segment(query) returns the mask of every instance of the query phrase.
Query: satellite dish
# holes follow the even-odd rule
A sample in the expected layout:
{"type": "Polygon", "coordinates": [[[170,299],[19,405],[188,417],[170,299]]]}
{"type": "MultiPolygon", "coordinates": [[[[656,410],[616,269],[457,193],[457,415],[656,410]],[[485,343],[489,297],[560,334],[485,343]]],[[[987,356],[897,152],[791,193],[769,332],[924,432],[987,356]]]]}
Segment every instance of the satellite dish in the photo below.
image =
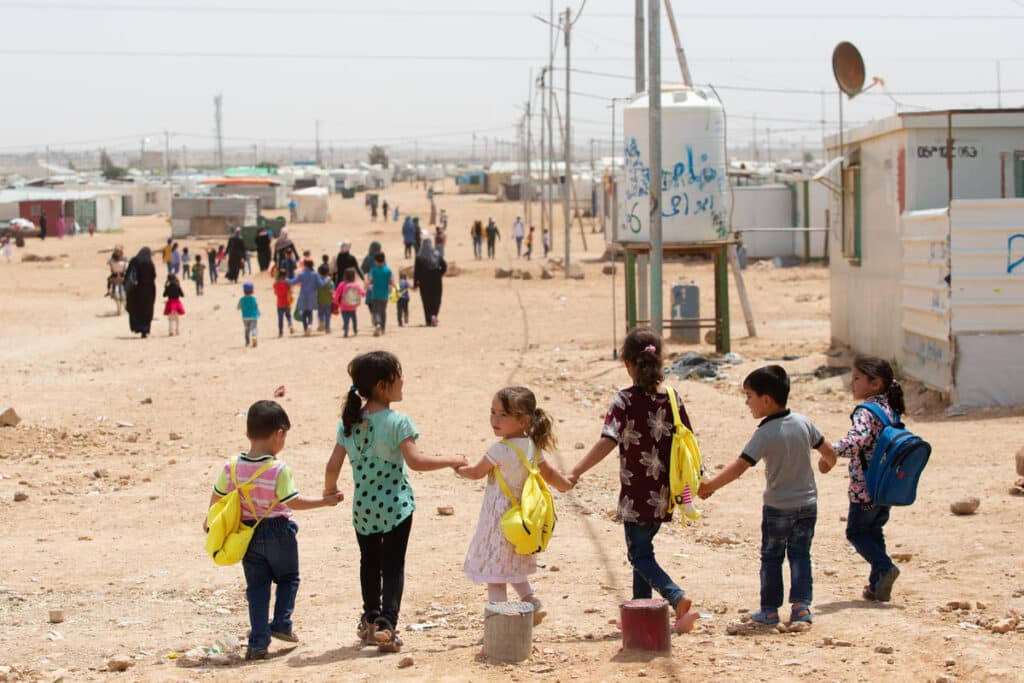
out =
{"type": "Polygon", "coordinates": [[[833,51],[832,60],[833,73],[839,88],[851,99],[862,91],[865,79],[865,66],[860,52],[852,43],[844,41],[838,44],[833,51]]]}

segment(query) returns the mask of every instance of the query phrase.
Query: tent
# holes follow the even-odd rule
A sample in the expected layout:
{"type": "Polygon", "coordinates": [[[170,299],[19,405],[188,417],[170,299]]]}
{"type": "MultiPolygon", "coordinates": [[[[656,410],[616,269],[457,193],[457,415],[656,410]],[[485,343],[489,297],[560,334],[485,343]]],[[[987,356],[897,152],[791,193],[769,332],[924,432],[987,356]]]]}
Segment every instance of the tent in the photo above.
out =
{"type": "Polygon", "coordinates": [[[311,187],[305,189],[293,191],[290,195],[296,203],[296,213],[294,222],[305,222],[324,223],[328,221],[329,211],[328,189],[320,187],[311,187]]]}

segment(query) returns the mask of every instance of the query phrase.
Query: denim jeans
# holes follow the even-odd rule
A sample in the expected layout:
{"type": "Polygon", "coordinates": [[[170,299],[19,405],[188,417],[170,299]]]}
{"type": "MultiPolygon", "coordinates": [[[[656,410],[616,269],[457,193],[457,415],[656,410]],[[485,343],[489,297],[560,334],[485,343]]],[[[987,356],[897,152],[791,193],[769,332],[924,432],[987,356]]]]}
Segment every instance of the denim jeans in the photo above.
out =
{"type": "Polygon", "coordinates": [[[332,304],[325,304],[323,305],[318,305],[317,313],[318,315],[318,323],[323,326],[326,332],[330,332],[330,325],[332,314],[332,304]]]}
{"type": "Polygon", "coordinates": [[[271,631],[289,633],[293,630],[291,618],[300,581],[297,542],[296,537],[298,528],[295,523],[283,517],[264,519],[257,528],[242,562],[246,583],[246,592],[251,630],[248,641],[248,648],[258,650],[268,648],[271,638],[271,631]],[[268,615],[270,604],[271,582],[277,585],[272,621],[268,622],[268,615]]]}
{"type": "Polygon", "coordinates": [[[870,564],[869,587],[874,591],[879,577],[894,566],[886,551],[883,529],[890,517],[890,507],[851,502],[847,519],[846,537],[858,553],[870,564]]]}
{"type": "Polygon", "coordinates": [[[243,319],[245,331],[245,341],[247,346],[250,342],[250,338],[254,340],[257,336],[257,327],[258,319],[243,319]]]}
{"type": "Polygon", "coordinates": [[[313,323],[313,310],[309,309],[303,309],[299,311],[301,317],[301,321],[303,326],[303,330],[306,331],[313,323]]]}
{"type": "Polygon", "coordinates": [[[395,528],[387,532],[367,535],[356,534],[360,552],[360,579],[364,614],[370,621],[382,616],[393,626],[397,626],[404,587],[404,569],[406,552],[412,523],[412,514],[395,528]]]}
{"type": "Polygon", "coordinates": [[[277,307],[277,317],[279,332],[279,334],[283,334],[284,321],[287,320],[290,329],[292,326],[292,319],[290,307],[277,307]]]}
{"type": "Polygon", "coordinates": [[[661,527],[661,522],[639,523],[624,522],[624,528],[628,559],[633,568],[633,599],[652,598],[652,587],[674,607],[685,595],[685,591],[676,585],[656,561],[653,545],[653,539],[661,527]]]}
{"type": "Polygon", "coordinates": [[[789,602],[810,604],[813,596],[812,570],[810,552],[817,515],[816,504],[795,509],[785,510],[764,506],[762,516],[762,539],[760,572],[761,586],[761,610],[775,612],[783,604],[783,586],[782,567],[783,559],[788,556],[790,568],[790,583],[789,602]]]}
{"type": "Polygon", "coordinates": [[[525,237],[519,237],[515,237],[517,253],[517,258],[522,256],[522,244],[525,237]]]}
{"type": "Polygon", "coordinates": [[[396,303],[396,313],[399,326],[409,323],[409,298],[404,299],[399,299],[396,303]]]}
{"type": "Polygon", "coordinates": [[[388,299],[370,299],[370,305],[373,319],[373,323],[375,327],[379,326],[382,331],[386,328],[386,314],[388,299]]]}
{"type": "Polygon", "coordinates": [[[352,327],[352,334],[358,334],[357,323],[357,311],[353,310],[349,311],[342,310],[341,315],[344,327],[344,333],[347,337],[349,330],[349,326],[350,320],[352,327]]]}
{"type": "Polygon", "coordinates": [[[482,238],[477,237],[473,237],[472,240],[474,258],[478,260],[482,258],[482,238]]]}

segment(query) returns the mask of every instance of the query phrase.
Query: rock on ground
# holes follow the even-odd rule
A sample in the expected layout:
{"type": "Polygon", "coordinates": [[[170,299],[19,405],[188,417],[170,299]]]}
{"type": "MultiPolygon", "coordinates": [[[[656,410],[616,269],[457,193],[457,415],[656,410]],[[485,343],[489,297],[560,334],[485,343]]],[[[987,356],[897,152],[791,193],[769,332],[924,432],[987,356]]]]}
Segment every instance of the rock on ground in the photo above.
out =
{"type": "Polygon", "coordinates": [[[976,497],[968,497],[951,503],[950,508],[951,512],[956,515],[971,515],[976,512],[980,505],[980,500],[976,497]]]}

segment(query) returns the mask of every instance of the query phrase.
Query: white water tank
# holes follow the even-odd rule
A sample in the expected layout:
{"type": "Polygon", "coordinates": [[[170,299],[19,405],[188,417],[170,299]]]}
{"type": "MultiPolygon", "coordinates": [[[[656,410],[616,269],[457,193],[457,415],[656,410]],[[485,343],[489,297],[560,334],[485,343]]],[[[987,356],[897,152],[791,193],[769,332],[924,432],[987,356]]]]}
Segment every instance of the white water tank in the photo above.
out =
{"type": "MultiPolygon", "coordinates": [[[[729,233],[724,110],[719,100],[709,88],[667,85],[662,88],[662,146],[661,209],[664,244],[701,242],[725,239],[729,233]]],[[[620,219],[617,242],[650,242],[649,98],[647,92],[636,96],[624,109],[624,184],[620,207],[620,219]]]]}

